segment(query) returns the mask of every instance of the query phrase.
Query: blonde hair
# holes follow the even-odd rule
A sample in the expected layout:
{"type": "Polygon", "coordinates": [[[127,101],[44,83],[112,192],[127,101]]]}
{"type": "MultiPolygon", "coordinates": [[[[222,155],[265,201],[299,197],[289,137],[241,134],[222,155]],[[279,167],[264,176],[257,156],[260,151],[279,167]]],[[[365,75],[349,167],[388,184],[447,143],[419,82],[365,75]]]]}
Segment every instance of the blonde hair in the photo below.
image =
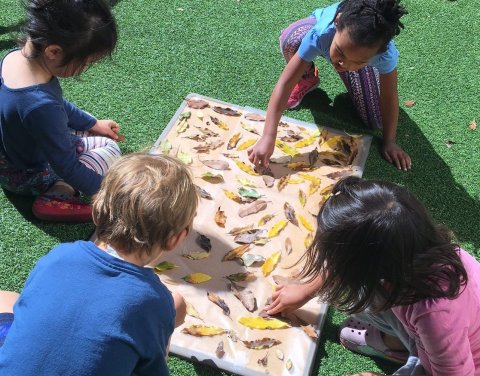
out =
{"type": "Polygon", "coordinates": [[[97,227],[97,238],[109,244],[114,244],[122,249],[123,253],[145,253],[150,255],[155,247],[165,249],[168,239],[177,234],[190,225],[195,215],[198,203],[198,196],[189,169],[178,159],[164,155],[151,155],[143,153],[135,153],[120,158],[112,167],[103,180],[101,187],[93,202],[93,220],[97,227]]]}

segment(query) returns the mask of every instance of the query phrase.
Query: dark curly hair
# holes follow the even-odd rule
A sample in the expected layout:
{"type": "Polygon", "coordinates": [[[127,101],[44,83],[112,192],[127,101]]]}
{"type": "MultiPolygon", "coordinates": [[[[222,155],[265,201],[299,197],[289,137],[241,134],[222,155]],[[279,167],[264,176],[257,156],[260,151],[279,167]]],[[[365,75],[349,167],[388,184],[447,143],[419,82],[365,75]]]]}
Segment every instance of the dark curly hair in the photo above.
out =
{"type": "Polygon", "coordinates": [[[388,309],[394,306],[411,304],[427,298],[456,298],[469,278],[458,254],[459,247],[452,242],[452,233],[446,228],[434,223],[424,206],[407,190],[395,184],[379,181],[366,181],[353,176],[337,182],[333,189],[332,195],[321,208],[318,217],[318,228],[314,241],[302,259],[307,262],[299,277],[312,280],[320,276],[324,282],[318,293],[321,297],[341,310],[350,313],[360,312],[369,307],[377,311],[388,309]]]}
{"type": "Polygon", "coordinates": [[[400,20],[407,12],[399,0],[344,0],[339,5],[336,16],[340,14],[336,27],[340,31],[347,27],[351,39],[357,45],[370,47],[375,46],[379,46],[379,52],[385,51],[390,40],[395,36],[399,34],[404,25],[400,20]]]}
{"type": "Polygon", "coordinates": [[[58,45],[62,48],[63,54],[62,66],[66,66],[72,63],[82,65],[92,57],[99,59],[106,56],[111,56],[117,43],[117,27],[109,5],[104,0],[25,0],[24,5],[26,12],[26,21],[22,28],[23,35],[18,42],[23,46],[29,39],[33,47],[33,53],[27,58],[36,58],[40,56],[48,45],[58,45]]]}

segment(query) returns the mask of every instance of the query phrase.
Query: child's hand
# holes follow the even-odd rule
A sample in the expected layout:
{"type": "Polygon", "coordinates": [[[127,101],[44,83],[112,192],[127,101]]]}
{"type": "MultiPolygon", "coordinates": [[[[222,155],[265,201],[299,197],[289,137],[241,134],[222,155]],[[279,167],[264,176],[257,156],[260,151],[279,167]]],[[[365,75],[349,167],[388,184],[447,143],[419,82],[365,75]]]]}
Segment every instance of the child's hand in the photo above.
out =
{"type": "Polygon", "coordinates": [[[292,312],[303,306],[305,304],[311,299],[311,296],[307,293],[304,285],[298,284],[291,284],[277,287],[275,292],[272,295],[272,303],[268,306],[265,307],[265,310],[268,315],[274,315],[281,312],[288,313],[292,312]]]}
{"type": "Polygon", "coordinates": [[[389,162],[401,170],[407,171],[407,170],[411,169],[411,159],[409,155],[399,146],[393,141],[385,142],[382,147],[382,156],[389,162]]]}
{"type": "Polygon", "coordinates": [[[97,123],[89,130],[92,132],[98,135],[105,136],[110,138],[114,140],[118,140],[118,135],[120,127],[119,124],[112,120],[97,120],[97,123]]]}
{"type": "Polygon", "coordinates": [[[262,167],[267,168],[270,162],[270,157],[273,153],[275,145],[275,139],[266,136],[262,136],[257,142],[254,146],[247,151],[249,160],[257,167],[262,167]]]}

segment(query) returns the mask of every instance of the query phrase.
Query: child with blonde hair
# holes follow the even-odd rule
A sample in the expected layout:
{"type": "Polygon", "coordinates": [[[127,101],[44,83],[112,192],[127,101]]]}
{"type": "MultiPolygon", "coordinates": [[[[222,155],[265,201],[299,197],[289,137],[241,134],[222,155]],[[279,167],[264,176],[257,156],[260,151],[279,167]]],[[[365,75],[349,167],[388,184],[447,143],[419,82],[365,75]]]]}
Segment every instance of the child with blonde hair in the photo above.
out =
{"type": "Polygon", "coordinates": [[[158,264],[163,252],[174,250],[187,236],[197,209],[198,197],[188,167],[173,157],[142,154],[130,154],[116,162],[106,176],[93,203],[93,218],[97,228],[97,241],[80,241],[59,245],[39,261],[31,273],[19,298],[11,310],[15,296],[7,292],[0,293],[0,305],[6,313],[0,314],[0,334],[6,336],[4,345],[0,349],[0,374],[17,375],[94,375],[111,376],[132,375],[169,375],[166,360],[169,339],[175,327],[183,322],[185,315],[185,303],[180,295],[173,296],[161,282],[151,267],[158,264]]]}

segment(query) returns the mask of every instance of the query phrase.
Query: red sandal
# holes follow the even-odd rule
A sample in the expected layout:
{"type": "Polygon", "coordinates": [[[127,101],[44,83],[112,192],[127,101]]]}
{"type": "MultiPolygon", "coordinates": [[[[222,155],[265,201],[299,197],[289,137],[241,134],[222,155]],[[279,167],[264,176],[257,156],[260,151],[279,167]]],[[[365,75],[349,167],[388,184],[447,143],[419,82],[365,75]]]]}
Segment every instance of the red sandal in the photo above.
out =
{"type": "Polygon", "coordinates": [[[87,203],[81,202],[78,198],[60,193],[45,193],[39,195],[35,200],[32,207],[32,211],[35,217],[41,220],[60,222],[92,222],[92,212],[91,205],[87,203]]]}

